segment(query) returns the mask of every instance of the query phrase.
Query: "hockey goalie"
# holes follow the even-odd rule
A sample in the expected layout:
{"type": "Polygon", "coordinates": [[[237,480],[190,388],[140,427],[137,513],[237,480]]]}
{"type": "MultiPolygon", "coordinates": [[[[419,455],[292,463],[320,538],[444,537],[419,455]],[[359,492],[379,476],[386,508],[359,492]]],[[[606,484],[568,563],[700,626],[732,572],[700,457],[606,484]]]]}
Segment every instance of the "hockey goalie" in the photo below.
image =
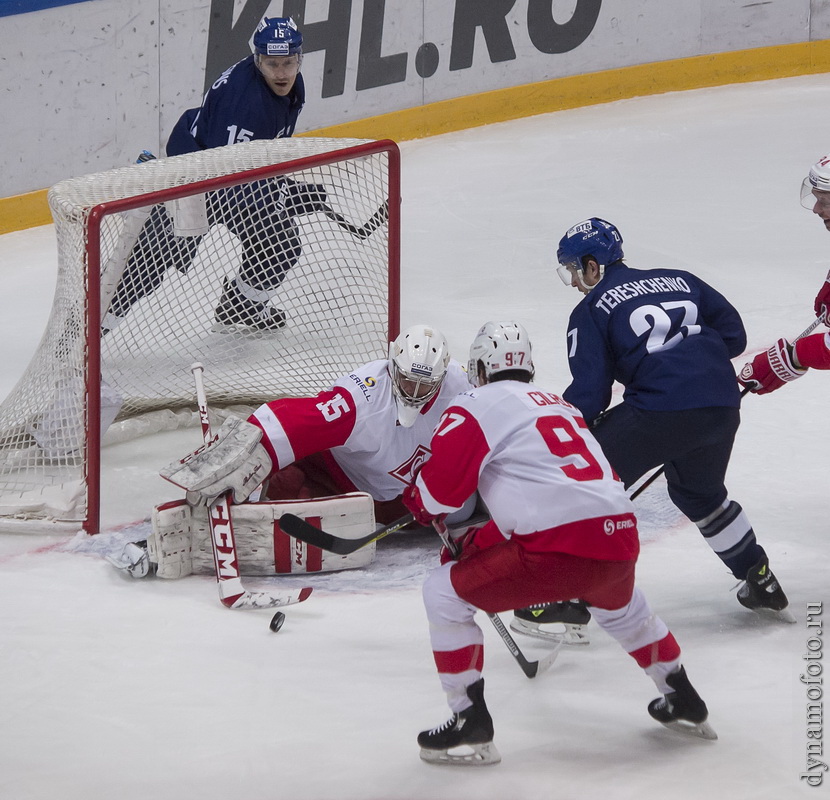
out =
{"type": "MultiPolygon", "coordinates": [[[[427,443],[446,406],[468,383],[463,368],[450,358],[445,336],[431,326],[417,325],[403,331],[390,346],[388,358],[370,362],[334,382],[332,388],[313,397],[283,398],[262,405],[246,420],[230,416],[209,443],[161,470],[160,475],[187,492],[188,499],[157,507],[147,556],[162,577],[178,577],[196,571],[209,572],[208,508],[215,499],[231,492],[235,505],[230,505],[242,574],[260,575],[348,568],[366,565],[373,557],[373,545],[345,557],[319,552],[286,536],[279,528],[279,516],[288,511],[344,538],[359,538],[373,531],[376,518],[383,523],[406,513],[400,495],[429,453],[427,443]],[[258,490],[263,502],[245,502],[258,490]]],[[[141,561],[140,552],[126,561],[141,561]]],[[[472,512],[465,507],[460,518],[472,512]]]]}

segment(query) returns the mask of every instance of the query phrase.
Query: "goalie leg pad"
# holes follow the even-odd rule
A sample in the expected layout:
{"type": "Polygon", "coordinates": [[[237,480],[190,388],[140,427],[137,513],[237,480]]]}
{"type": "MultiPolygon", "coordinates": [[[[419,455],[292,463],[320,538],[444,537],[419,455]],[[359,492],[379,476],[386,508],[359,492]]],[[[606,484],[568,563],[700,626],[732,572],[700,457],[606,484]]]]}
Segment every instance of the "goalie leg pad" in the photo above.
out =
{"type": "Polygon", "coordinates": [[[185,577],[193,573],[192,554],[192,508],[184,499],[159,505],[154,509],[152,517],[152,533],[148,538],[147,542],[150,561],[156,565],[156,575],[160,578],[173,579],[185,577]]]}
{"type": "MultiPolygon", "coordinates": [[[[252,576],[336,571],[364,567],[373,561],[375,550],[374,543],[346,556],[326,552],[290,537],[279,528],[279,520],[283,513],[290,512],[341,536],[358,538],[372,532],[375,527],[373,498],[363,492],[324,498],[257,503],[245,503],[231,506],[241,575],[252,576]]],[[[203,525],[201,509],[194,509],[194,571],[211,571],[212,563],[206,512],[203,525]]]]}
{"type": "MultiPolygon", "coordinates": [[[[292,513],[347,538],[359,538],[375,531],[374,504],[369,494],[357,492],[318,499],[236,504],[230,507],[234,527],[240,574],[244,576],[265,576],[332,571],[364,567],[373,561],[375,550],[374,542],[346,556],[329,553],[288,536],[279,528],[279,519],[286,512],[292,513]]],[[[190,574],[213,574],[214,568],[207,509],[201,506],[192,507],[182,500],[157,506],[153,515],[153,534],[148,541],[151,561],[158,564],[157,575],[164,578],[184,577],[190,574]]]]}

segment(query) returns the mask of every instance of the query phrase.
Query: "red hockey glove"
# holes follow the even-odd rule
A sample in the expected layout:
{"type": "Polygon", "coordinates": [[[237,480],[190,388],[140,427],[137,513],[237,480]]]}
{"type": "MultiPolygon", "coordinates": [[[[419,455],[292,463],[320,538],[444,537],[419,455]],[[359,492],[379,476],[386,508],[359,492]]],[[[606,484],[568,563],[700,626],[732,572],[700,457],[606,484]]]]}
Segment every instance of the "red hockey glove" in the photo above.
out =
{"type": "Polygon", "coordinates": [[[459,555],[455,558],[446,546],[442,547],[440,554],[441,565],[453,560],[460,560],[506,540],[492,520],[488,520],[485,524],[466,527],[461,523],[457,526],[448,530],[459,555]]]}
{"type": "Polygon", "coordinates": [[[828,272],[827,278],[818,293],[814,303],[814,307],[816,315],[821,318],[825,325],[830,326],[830,272],[828,272]]]}
{"type": "Polygon", "coordinates": [[[419,489],[414,482],[409,484],[404,491],[402,497],[403,504],[414,516],[416,522],[425,527],[431,526],[433,520],[445,517],[445,514],[433,514],[425,509],[419,489]]]}
{"type": "Polygon", "coordinates": [[[781,387],[787,382],[795,380],[805,374],[807,370],[796,366],[793,360],[793,348],[791,344],[782,338],[766,351],[756,356],[753,360],[744,365],[738,377],[739,382],[754,393],[761,394],[769,393],[781,387]]]}

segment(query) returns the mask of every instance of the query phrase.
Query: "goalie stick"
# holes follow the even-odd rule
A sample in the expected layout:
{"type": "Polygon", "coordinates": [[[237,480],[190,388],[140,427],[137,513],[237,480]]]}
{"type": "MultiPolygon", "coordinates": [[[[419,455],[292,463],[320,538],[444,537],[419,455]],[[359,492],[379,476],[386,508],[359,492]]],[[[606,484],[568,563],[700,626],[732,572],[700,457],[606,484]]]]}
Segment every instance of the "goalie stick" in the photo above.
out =
{"type": "MultiPolygon", "coordinates": [[[[408,514],[369,535],[356,539],[348,539],[335,536],[320,529],[293,514],[287,513],[280,518],[280,527],[284,533],[306,543],[340,555],[345,555],[399,530],[414,521],[414,515],[408,514]]],[[[526,676],[532,678],[548,669],[555,661],[562,643],[558,643],[555,649],[541,660],[529,661],[519,647],[497,614],[486,613],[488,617],[508,649],[526,676]]],[[[436,531],[453,556],[457,557],[456,547],[449,536],[436,527],[436,531]]],[[[483,518],[477,517],[470,521],[474,524],[482,522],[483,518]]]]}
{"type": "MultiPolygon", "coordinates": [[[[312,592],[311,587],[275,594],[262,591],[256,592],[245,590],[240,577],[234,532],[229,508],[231,492],[227,492],[215,500],[208,508],[208,516],[215,569],[220,599],[223,605],[232,609],[260,609],[286,606],[304,601],[312,592]]],[[[213,442],[203,380],[204,366],[200,363],[194,363],[191,367],[195,382],[199,416],[205,446],[213,442]]]]}
{"type": "Polygon", "coordinates": [[[361,226],[357,226],[351,223],[344,217],[335,211],[328,205],[324,205],[323,210],[325,216],[337,223],[340,227],[359,239],[365,239],[370,236],[388,220],[388,201],[381,205],[378,209],[366,223],[361,226]]]}
{"type": "MultiPolygon", "coordinates": [[[[659,477],[664,473],[665,467],[662,466],[657,469],[630,495],[629,499],[633,501],[659,477]]],[[[822,317],[818,317],[801,333],[792,341],[797,341],[811,334],[823,321],[822,317]]],[[[746,396],[751,390],[747,387],[741,391],[741,397],[746,396]]]]}

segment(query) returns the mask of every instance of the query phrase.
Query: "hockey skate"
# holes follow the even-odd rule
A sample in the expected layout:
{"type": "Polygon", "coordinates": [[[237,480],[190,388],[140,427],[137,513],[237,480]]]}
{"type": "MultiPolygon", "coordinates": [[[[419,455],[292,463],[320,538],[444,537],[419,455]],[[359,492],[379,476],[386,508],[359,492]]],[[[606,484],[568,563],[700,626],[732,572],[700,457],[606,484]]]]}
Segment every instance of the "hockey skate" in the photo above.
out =
{"type": "Polygon", "coordinates": [[[227,277],[224,282],[223,293],[215,312],[215,323],[212,330],[219,333],[248,332],[265,332],[278,330],[284,327],[286,323],[285,313],[280,309],[248,299],[239,290],[235,280],[227,277]]]}
{"type": "Polygon", "coordinates": [[[155,565],[150,561],[147,540],[135,542],[130,542],[125,545],[119,557],[107,555],[107,560],[118,569],[127,573],[132,577],[138,579],[155,573],[155,565]]]}
{"type": "Polygon", "coordinates": [[[707,707],[687,678],[684,667],[681,666],[678,670],[667,676],[666,681],[673,691],[660,698],[653,700],[648,706],[648,711],[651,717],[669,729],[706,739],[713,740],[718,738],[716,733],[707,721],[708,715],[707,707]]]}
{"type": "Polygon", "coordinates": [[[493,742],[493,723],[483,698],[484,678],[467,687],[467,695],[474,705],[453,715],[446,723],[434,729],[421,732],[418,737],[418,743],[421,747],[420,758],[428,763],[465,766],[479,766],[500,763],[501,757],[493,742]],[[456,749],[460,751],[452,753],[448,752],[456,749]]]}
{"type": "Polygon", "coordinates": [[[515,610],[510,626],[513,631],[545,640],[556,644],[575,645],[586,645],[591,642],[584,628],[592,618],[585,602],[579,601],[566,601],[547,604],[533,605],[527,608],[515,610]]]}
{"type": "Polygon", "coordinates": [[[788,600],[774,574],[769,568],[768,558],[765,554],[748,572],[744,583],[738,591],[737,598],[741,605],[751,610],[764,614],[769,614],[776,618],[789,623],[795,623],[796,619],[788,609],[788,600]]]}

